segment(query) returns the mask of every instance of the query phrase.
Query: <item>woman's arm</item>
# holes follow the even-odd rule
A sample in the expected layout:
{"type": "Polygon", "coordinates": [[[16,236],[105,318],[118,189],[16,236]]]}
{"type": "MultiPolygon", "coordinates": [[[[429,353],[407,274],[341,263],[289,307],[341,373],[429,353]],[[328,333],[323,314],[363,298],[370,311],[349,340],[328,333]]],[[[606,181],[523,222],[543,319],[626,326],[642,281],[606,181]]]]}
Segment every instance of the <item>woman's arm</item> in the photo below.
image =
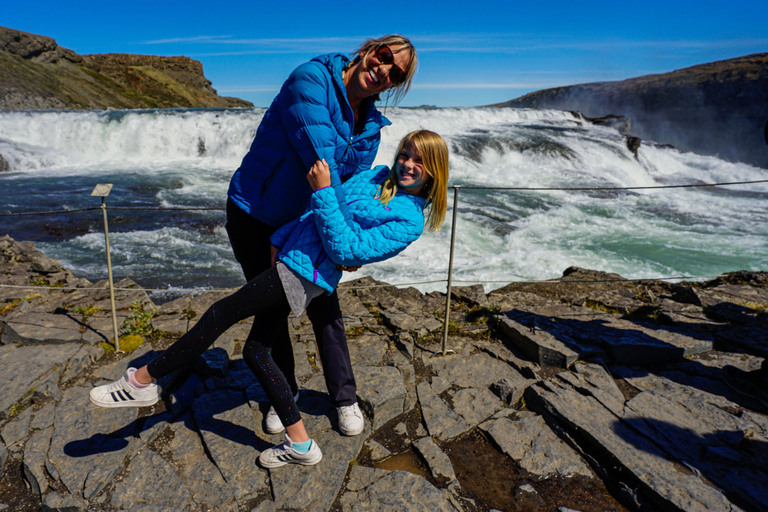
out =
{"type": "Polygon", "coordinates": [[[308,62],[298,67],[285,82],[278,97],[277,105],[282,125],[290,143],[303,162],[306,168],[310,168],[318,159],[324,159],[328,162],[331,173],[338,179],[338,168],[335,158],[337,129],[331,118],[329,97],[336,97],[335,91],[330,91],[333,87],[332,79],[321,65],[315,62],[308,62]]]}

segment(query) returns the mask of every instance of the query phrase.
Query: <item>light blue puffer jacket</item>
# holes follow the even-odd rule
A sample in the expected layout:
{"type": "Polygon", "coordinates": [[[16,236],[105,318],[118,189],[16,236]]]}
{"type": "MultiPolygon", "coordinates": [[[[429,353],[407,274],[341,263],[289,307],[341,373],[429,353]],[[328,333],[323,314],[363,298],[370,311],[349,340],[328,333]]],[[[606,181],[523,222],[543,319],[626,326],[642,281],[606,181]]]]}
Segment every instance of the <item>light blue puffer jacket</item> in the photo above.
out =
{"type": "Polygon", "coordinates": [[[376,198],[379,188],[389,173],[389,167],[379,166],[354,176],[341,186],[335,179],[333,186],[314,191],[310,201],[310,207],[304,215],[278,229],[270,239],[274,246],[281,248],[278,254],[279,259],[302,276],[331,293],[337,286],[342,274],[335,265],[354,266],[385,260],[398,254],[421,235],[424,227],[424,199],[399,191],[385,206],[376,198]]]}
{"type": "Polygon", "coordinates": [[[300,216],[306,209],[312,190],[306,178],[307,173],[316,160],[324,158],[328,162],[331,173],[343,180],[352,174],[370,169],[377,153],[381,128],[391,123],[376,109],[372,100],[365,100],[361,107],[363,128],[359,134],[353,134],[354,114],[348,102],[341,72],[349,61],[343,54],[325,54],[317,57],[295,69],[286,81],[262,120],[250,149],[232,178],[228,193],[229,198],[243,210],[262,222],[278,227],[300,216]]]}

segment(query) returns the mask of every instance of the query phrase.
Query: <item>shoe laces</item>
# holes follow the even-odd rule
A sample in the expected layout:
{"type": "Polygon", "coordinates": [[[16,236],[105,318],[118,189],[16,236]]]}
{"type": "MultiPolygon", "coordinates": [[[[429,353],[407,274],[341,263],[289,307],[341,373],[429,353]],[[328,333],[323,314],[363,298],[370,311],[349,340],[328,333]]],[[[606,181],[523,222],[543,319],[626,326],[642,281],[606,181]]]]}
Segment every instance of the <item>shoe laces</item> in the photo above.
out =
{"type": "Polygon", "coordinates": [[[357,403],[349,406],[344,406],[340,407],[340,416],[345,417],[353,416],[358,418],[362,418],[362,414],[357,403]]]}

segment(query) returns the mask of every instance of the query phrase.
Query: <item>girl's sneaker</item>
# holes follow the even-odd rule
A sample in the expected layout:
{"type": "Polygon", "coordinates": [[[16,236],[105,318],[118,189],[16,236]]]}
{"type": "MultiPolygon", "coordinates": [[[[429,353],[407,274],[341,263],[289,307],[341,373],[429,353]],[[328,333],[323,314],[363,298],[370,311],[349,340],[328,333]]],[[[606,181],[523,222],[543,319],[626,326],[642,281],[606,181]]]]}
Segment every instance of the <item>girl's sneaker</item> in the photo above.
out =
{"type": "Polygon", "coordinates": [[[322,458],[322,452],[314,440],[311,441],[310,449],[305,453],[301,453],[292,448],[293,443],[286,433],[284,443],[278,446],[263,451],[259,457],[259,462],[262,467],[267,468],[276,468],[292,463],[304,465],[314,465],[320,462],[322,458]]]}
{"type": "MultiPolygon", "coordinates": [[[[280,419],[273,406],[271,405],[265,418],[265,422],[264,430],[269,434],[278,434],[284,431],[285,429],[280,419]]],[[[294,397],[294,401],[297,403],[300,395],[300,391],[298,391],[294,397]]]]}
{"type": "Polygon", "coordinates": [[[143,388],[137,388],[130,384],[129,379],[129,372],[135,372],[135,368],[129,368],[121,379],[112,383],[95,387],[90,392],[90,401],[97,406],[108,408],[123,407],[140,407],[154,405],[159,401],[159,394],[158,387],[155,383],[150,384],[143,388]]]}

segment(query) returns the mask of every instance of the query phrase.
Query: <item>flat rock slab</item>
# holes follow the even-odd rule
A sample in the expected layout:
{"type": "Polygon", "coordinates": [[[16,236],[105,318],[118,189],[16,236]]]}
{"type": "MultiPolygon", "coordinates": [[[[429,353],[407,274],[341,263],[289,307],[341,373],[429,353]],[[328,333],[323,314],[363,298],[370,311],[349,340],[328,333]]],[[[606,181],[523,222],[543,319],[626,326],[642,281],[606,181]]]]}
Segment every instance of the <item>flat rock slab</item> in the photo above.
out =
{"type": "Polygon", "coordinates": [[[112,493],[112,504],[131,510],[137,505],[153,505],[174,508],[183,510],[188,509],[191,503],[192,493],[175,472],[171,465],[162,457],[152,450],[145,448],[138,453],[127,468],[127,475],[115,484],[112,493]]]}
{"type": "Polygon", "coordinates": [[[68,314],[53,314],[45,312],[31,312],[19,316],[8,322],[2,334],[2,344],[39,344],[80,342],[82,338],[82,331],[86,330],[86,325],[79,320],[68,314]]]}
{"type": "Polygon", "coordinates": [[[323,460],[315,466],[289,465],[269,470],[276,508],[280,510],[293,510],[311,512],[324,512],[330,509],[342,485],[351,461],[356,458],[366,437],[371,433],[367,427],[365,432],[361,435],[349,437],[341,435],[334,431],[328,431],[312,435],[323,453],[323,460]]]}
{"type": "Polygon", "coordinates": [[[379,477],[380,473],[373,475],[376,480],[359,492],[347,492],[342,500],[343,512],[395,511],[412,512],[458,512],[442,492],[422,477],[406,471],[397,470],[379,477]]]}
{"type": "Polygon", "coordinates": [[[59,377],[67,362],[83,347],[78,343],[54,345],[44,347],[36,346],[22,346],[8,345],[0,346],[0,366],[3,370],[5,377],[0,380],[0,419],[7,417],[10,407],[15,403],[29,396],[31,391],[45,381],[51,381],[54,385],[58,384],[59,377]]]}
{"type": "Polygon", "coordinates": [[[457,354],[434,358],[430,360],[429,365],[438,376],[448,382],[453,386],[464,388],[487,387],[495,382],[505,378],[516,379],[521,378],[521,374],[514,368],[505,362],[483,352],[479,352],[468,356],[457,354]]]}
{"type": "Polygon", "coordinates": [[[256,460],[260,453],[259,447],[261,442],[254,432],[256,428],[261,428],[255,422],[244,391],[218,390],[202,396],[195,401],[192,407],[196,424],[202,436],[206,448],[224,478],[232,488],[238,500],[247,499],[268,488],[266,471],[257,466],[256,460]]]}
{"type": "MultiPolygon", "coordinates": [[[[503,315],[497,315],[493,317],[494,323],[509,339],[517,348],[541,366],[552,366],[566,368],[580,357],[580,352],[587,351],[579,348],[572,339],[563,335],[554,335],[542,329],[532,328],[503,315]]],[[[595,352],[592,346],[589,351],[595,352]]]]}
{"type": "Polygon", "coordinates": [[[459,414],[452,410],[435,392],[427,381],[422,381],[417,386],[417,391],[423,417],[430,435],[438,438],[442,440],[448,440],[465,432],[471,428],[459,414]]]}
{"type": "Polygon", "coordinates": [[[487,388],[465,388],[454,392],[448,391],[453,410],[459,414],[464,419],[466,423],[472,427],[477,425],[500,410],[503,406],[502,401],[492,392],[487,388]]]}
{"type": "Polygon", "coordinates": [[[100,408],[91,404],[88,396],[89,388],[74,387],[64,391],[62,400],[56,407],[53,432],[48,457],[61,481],[71,494],[81,495],[88,501],[97,494],[124,468],[123,462],[126,457],[133,457],[144,444],[140,439],[134,437],[138,408],[116,408],[110,409],[100,408]]]}
{"type": "Polygon", "coordinates": [[[373,430],[377,429],[393,418],[403,413],[407,396],[407,392],[401,372],[395,367],[356,366],[354,371],[360,405],[373,419],[373,430]]]}
{"type": "Polygon", "coordinates": [[[570,477],[574,475],[581,475],[592,478],[594,475],[587,465],[576,452],[557,436],[546,424],[542,417],[534,415],[518,419],[502,418],[488,421],[481,426],[501,449],[521,467],[532,474],[543,478],[558,477],[570,477]]]}
{"type": "Polygon", "coordinates": [[[433,477],[438,481],[443,481],[450,485],[458,482],[458,480],[449,457],[438,447],[430,437],[424,437],[413,442],[413,445],[421,456],[426,462],[433,477]]]}
{"type": "Polygon", "coordinates": [[[182,482],[190,492],[194,502],[210,510],[220,510],[228,502],[234,503],[235,494],[233,487],[226,482],[218,469],[208,457],[195,424],[193,414],[187,413],[169,426],[173,434],[172,439],[164,448],[162,453],[166,459],[174,462],[174,468],[182,482]]]}
{"type": "Polygon", "coordinates": [[[610,468],[619,468],[619,473],[612,469],[612,477],[618,480],[637,502],[658,509],[691,512],[730,512],[737,509],[722,492],[708,484],[682,464],[671,461],[652,439],[646,437],[612,413],[594,398],[583,395],[569,386],[543,381],[527,389],[526,396],[530,407],[553,415],[572,435],[582,440],[581,448],[597,460],[602,460],[605,472],[610,468]]]}

